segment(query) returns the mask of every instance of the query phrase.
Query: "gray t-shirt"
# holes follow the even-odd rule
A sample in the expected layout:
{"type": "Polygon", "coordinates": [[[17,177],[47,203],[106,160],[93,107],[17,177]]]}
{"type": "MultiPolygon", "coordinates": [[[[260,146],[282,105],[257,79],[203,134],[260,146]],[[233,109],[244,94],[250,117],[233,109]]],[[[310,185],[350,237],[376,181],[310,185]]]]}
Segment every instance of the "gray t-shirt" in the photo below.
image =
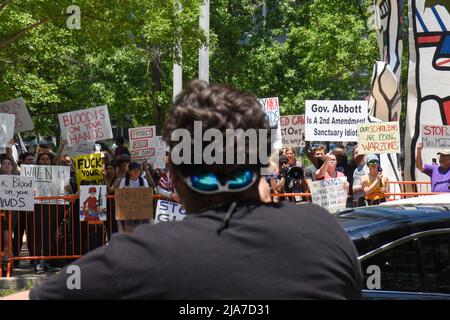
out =
{"type": "Polygon", "coordinates": [[[304,171],[305,179],[311,179],[312,181],[316,181],[316,173],[317,169],[315,165],[314,164],[310,164],[310,165],[306,167],[304,171]]]}

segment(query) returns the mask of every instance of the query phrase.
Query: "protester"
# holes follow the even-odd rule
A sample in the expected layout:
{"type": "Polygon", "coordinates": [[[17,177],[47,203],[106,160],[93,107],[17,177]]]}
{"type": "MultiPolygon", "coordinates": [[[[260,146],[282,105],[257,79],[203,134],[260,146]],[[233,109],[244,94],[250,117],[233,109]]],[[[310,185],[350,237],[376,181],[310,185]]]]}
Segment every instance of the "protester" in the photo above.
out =
{"type": "MultiPolygon", "coordinates": [[[[115,198],[107,198],[107,211],[109,214],[107,217],[107,221],[105,222],[106,234],[108,241],[111,239],[112,234],[118,232],[118,226],[116,222],[115,207],[115,198]]],[[[117,161],[113,160],[105,166],[105,171],[104,180],[107,187],[107,193],[111,196],[115,194],[113,187],[117,177],[116,172],[116,165],[117,161]]]]}
{"type": "Polygon", "coordinates": [[[361,181],[362,177],[369,174],[369,169],[366,164],[365,156],[358,153],[359,150],[357,146],[353,148],[354,156],[354,160],[356,167],[353,174],[353,184],[352,188],[353,192],[353,207],[358,206],[357,207],[365,205],[365,193],[363,188],[361,185],[361,181]]]}
{"type": "Polygon", "coordinates": [[[298,159],[297,161],[295,148],[291,147],[289,147],[284,149],[284,153],[283,154],[287,157],[288,161],[288,164],[289,168],[294,167],[301,167],[301,164],[299,160],[298,159]]]}
{"type": "MultiPolygon", "coordinates": [[[[141,166],[136,162],[131,162],[129,165],[129,171],[125,177],[121,179],[119,189],[126,188],[149,188],[149,185],[146,179],[141,176],[141,166]]],[[[125,232],[129,233],[133,231],[136,227],[142,224],[151,222],[147,219],[142,219],[140,220],[121,220],[119,224],[118,223],[118,228],[119,232],[125,232]]]]}
{"type": "Polygon", "coordinates": [[[19,155],[19,166],[23,164],[27,165],[31,165],[35,163],[35,157],[33,153],[29,152],[24,152],[19,155]]]}
{"type": "Polygon", "coordinates": [[[346,177],[343,173],[336,170],[337,163],[336,156],[334,152],[325,155],[323,164],[316,172],[316,179],[319,180],[329,180],[335,178],[345,178],[344,185],[344,187],[348,192],[349,188],[349,184],[347,180],[346,181],[346,177]]]}
{"type": "Polygon", "coordinates": [[[129,156],[131,156],[131,155],[128,149],[124,144],[125,144],[125,141],[123,137],[120,136],[116,138],[116,141],[117,147],[115,148],[114,155],[116,158],[120,156],[121,155],[125,154],[129,156]]]}
{"type": "Polygon", "coordinates": [[[326,150],[325,146],[321,145],[312,149],[312,161],[311,165],[307,166],[304,173],[305,175],[305,180],[307,184],[308,190],[309,193],[311,190],[311,182],[316,181],[316,175],[317,169],[321,167],[323,164],[323,159],[325,155],[326,151],[326,150]]]}
{"type": "Polygon", "coordinates": [[[367,205],[376,205],[387,200],[386,193],[389,193],[389,181],[388,177],[383,176],[378,156],[374,154],[367,155],[367,163],[369,167],[369,174],[361,178],[361,186],[364,191],[367,205]]]}
{"type": "MultiPolygon", "coordinates": [[[[20,297],[36,299],[249,299],[357,299],[361,298],[362,276],[355,247],[334,216],[318,206],[308,205],[296,206],[288,203],[274,204],[261,202],[258,190],[262,162],[226,165],[186,162],[174,164],[170,156],[167,163],[173,183],[183,202],[188,217],[183,221],[140,226],[133,234],[123,234],[113,237],[108,245],[91,252],[75,262],[79,271],[82,290],[72,290],[67,285],[72,273],[63,271],[29,293],[21,292],[20,297]]],[[[224,86],[211,85],[196,80],[176,98],[167,122],[164,137],[172,151],[179,142],[170,139],[177,128],[194,135],[194,121],[202,121],[204,130],[214,128],[225,134],[226,129],[264,129],[265,135],[270,135],[269,123],[256,97],[224,86]]],[[[262,143],[269,147],[271,140],[268,136],[262,143]]]]}
{"type": "Polygon", "coordinates": [[[131,157],[125,154],[120,154],[122,155],[118,156],[116,160],[118,165],[117,164],[116,171],[116,179],[114,183],[110,188],[110,191],[113,192],[117,189],[119,188],[121,180],[128,174],[129,169],[129,165],[131,161],[131,157]]]}
{"type": "Polygon", "coordinates": [[[431,192],[450,192],[450,150],[443,150],[438,152],[437,154],[439,157],[439,165],[427,164],[424,165],[422,159],[422,150],[423,146],[420,142],[417,148],[416,165],[417,169],[418,169],[431,178],[431,192]]]}

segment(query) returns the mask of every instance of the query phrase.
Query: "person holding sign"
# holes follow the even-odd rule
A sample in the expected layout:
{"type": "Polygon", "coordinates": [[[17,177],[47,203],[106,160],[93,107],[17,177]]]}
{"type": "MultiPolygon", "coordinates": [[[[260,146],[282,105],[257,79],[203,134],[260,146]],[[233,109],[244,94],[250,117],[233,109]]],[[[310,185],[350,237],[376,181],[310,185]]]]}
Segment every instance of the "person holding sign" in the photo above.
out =
{"type": "MultiPolygon", "coordinates": [[[[317,180],[328,180],[336,178],[346,178],[346,177],[343,173],[336,170],[337,162],[336,156],[333,152],[325,155],[323,164],[320,168],[320,169],[316,171],[316,176],[317,180]]],[[[344,187],[347,191],[348,193],[349,188],[349,184],[347,180],[345,180],[344,183],[344,187]]]]}
{"type": "Polygon", "coordinates": [[[387,200],[386,197],[386,193],[389,193],[389,179],[383,176],[378,156],[374,154],[367,155],[367,163],[369,167],[369,174],[361,178],[361,187],[364,191],[367,205],[376,205],[387,200]]]}
{"type": "Polygon", "coordinates": [[[439,157],[439,165],[427,164],[423,164],[421,153],[423,146],[420,142],[417,148],[416,165],[417,169],[418,169],[431,178],[431,192],[450,192],[450,150],[443,150],[437,153],[439,157]]]}

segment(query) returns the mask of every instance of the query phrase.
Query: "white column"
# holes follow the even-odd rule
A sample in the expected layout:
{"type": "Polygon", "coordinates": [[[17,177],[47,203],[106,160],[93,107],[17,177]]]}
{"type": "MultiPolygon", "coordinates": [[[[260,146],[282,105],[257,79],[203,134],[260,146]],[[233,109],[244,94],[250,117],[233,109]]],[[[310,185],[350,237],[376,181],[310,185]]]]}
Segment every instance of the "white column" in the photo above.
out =
{"type": "Polygon", "coordinates": [[[206,46],[203,46],[199,51],[199,79],[204,81],[209,82],[209,43],[208,45],[209,40],[210,18],[210,0],[204,0],[204,3],[201,9],[200,22],[200,29],[204,32],[206,36],[207,42],[206,46]]]}

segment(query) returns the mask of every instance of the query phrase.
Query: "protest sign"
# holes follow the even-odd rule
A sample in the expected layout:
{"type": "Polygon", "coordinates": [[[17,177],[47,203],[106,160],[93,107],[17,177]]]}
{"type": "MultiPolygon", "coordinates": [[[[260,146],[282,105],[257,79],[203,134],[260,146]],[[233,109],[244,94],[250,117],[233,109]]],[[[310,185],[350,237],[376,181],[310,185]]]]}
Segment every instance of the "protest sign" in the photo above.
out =
{"type": "Polygon", "coordinates": [[[13,138],[14,134],[14,130],[15,116],[11,114],[1,113],[0,114],[0,147],[5,147],[9,146],[9,141],[13,138]]]}
{"type": "Polygon", "coordinates": [[[313,203],[322,207],[328,210],[332,213],[334,213],[338,210],[346,207],[347,196],[347,192],[344,187],[344,181],[347,179],[345,178],[338,178],[327,180],[312,181],[311,186],[311,198],[313,203]]]}
{"type": "MultiPolygon", "coordinates": [[[[33,177],[36,179],[35,184],[35,196],[63,196],[65,193],[65,186],[69,184],[70,178],[70,166],[25,165],[21,165],[21,169],[20,172],[21,176],[33,177]]],[[[49,201],[46,200],[42,202],[49,203],[64,203],[64,201],[55,200],[49,201]]],[[[36,203],[42,203],[40,201],[36,200],[36,203]]]]}
{"type": "Polygon", "coordinates": [[[122,188],[115,191],[116,219],[117,220],[128,220],[149,219],[153,217],[153,192],[151,188],[122,188]]]}
{"type": "Polygon", "coordinates": [[[374,153],[378,154],[383,153],[400,153],[400,139],[399,122],[382,122],[378,123],[362,124],[358,125],[358,150],[359,154],[367,154],[374,153]]]}
{"type": "Polygon", "coordinates": [[[0,175],[0,209],[4,210],[23,211],[34,211],[34,198],[35,178],[31,177],[27,177],[15,175],[0,175]]]}
{"type": "Polygon", "coordinates": [[[450,126],[436,125],[422,125],[422,138],[423,148],[446,149],[450,149],[450,126]]]}
{"type": "Polygon", "coordinates": [[[63,113],[58,115],[62,138],[67,141],[67,145],[79,144],[83,142],[92,142],[110,139],[114,138],[113,137],[108,110],[107,106],[93,108],[80,110],[72,112],[63,113]]]}
{"type": "Polygon", "coordinates": [[[357,125],[365,123],[368,116],[368,105],[367,101],[325,101],[307,100],[305,106],[305,137],[306,141],[351,141],[356,142],[358,139],[357,125]]]}
{"type": "Polygon", "coordinates": [[[149,159],[155,156],[155,148],[158,144],[156,137],[156,126],[147,126],[149,127],[129,128],[130,148],[130,153],[133,161],[141,162],[149,159]]]}
{"type": "Polygon", "coordinates": [[[14,133],[18,133],[26,131],[30,131],[34,129],[33,123],[24,101],[22,97],[20,98],[4,102],[0,102],[0,112],[3,113],[11,114],[15,115],[14,129],[14,133]]]}
{"type": "Polygon", "coordinates": [[[263,109],[267,116],[271,127],[276,127],[276,136],[274,140],[273,148],[276,150],[282,148],[281,126],[280,119],[280,113],[279,102],[277,97],[268,98],[258,99],[263,109]]]}
{"type": "Polygon", "coordinates": [[[99,185],[103,184],[103,166],[102,155],[99,153],[83,156],[79,156],[74,158],[74,164],[76,171],[76,179],[78,187],[82,184],[94,184],[99,185]]]}
{"type": "Polygon", "coordinates": [[[182,208],[181,204],[176,203],[163,200],[158,200],[157,205],[155,216],[155,224],[162,222],[175,221],[179,221],[183,220],[186,216],[186,211],[182,208]]]}
{"type": "Polygon", "coordinates": [[[80,221],[107,221],[107,204],[106,200],[107,190],[106,185],[81,185],[80,188],[80,221]]]}
{"type": "Polygon", "coordinates": [[[281,116],[280,120],[281,126],[282,142],[283,148],[290,147],[305,147],[304,126],[304,115],[290,115],[288,116],[281,116]]]}
{"type": "Polygon", "coordinates": [[[89,142],[82,142],[78,144],[74,144],[70,146],[66,145],[64,145],[64,149],[63,150],[62,155],[69,155],[70,157],[74,157],[82,155],[88,155],[93,153],[94,145],[95,147],[95,142],[91,141],[89,142]]]}

